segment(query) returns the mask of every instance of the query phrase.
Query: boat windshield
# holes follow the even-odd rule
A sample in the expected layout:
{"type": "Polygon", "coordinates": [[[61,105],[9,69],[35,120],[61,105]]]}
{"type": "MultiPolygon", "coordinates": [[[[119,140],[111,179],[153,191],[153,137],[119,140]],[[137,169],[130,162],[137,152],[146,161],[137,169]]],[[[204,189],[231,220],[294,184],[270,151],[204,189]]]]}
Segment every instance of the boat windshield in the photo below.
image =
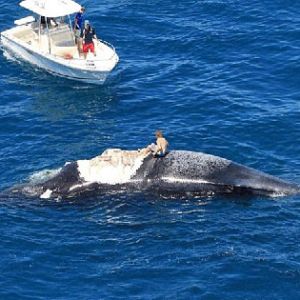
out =
{"type": "Polygon", "coordinates": [[[53,44],[54,45],[58,47],[66,47],[75,46],[74,35],[73,33],[68,25],[64,24],[65,25],[60,25],[57,27],[56,27],[49,29],[49,35],[53,44]]]}

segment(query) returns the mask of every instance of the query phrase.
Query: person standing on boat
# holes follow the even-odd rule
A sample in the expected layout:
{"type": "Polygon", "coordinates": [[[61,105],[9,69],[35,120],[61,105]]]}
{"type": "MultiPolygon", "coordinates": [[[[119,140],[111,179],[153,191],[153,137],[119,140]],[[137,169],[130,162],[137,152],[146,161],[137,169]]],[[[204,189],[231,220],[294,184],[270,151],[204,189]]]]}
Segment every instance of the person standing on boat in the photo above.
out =
{"type": "Polygon", "coordinates": [[[83,28],[84,22],[84,17],[85,7],[81,7],[80,11],[76,14],[74,23],[74,27],[75,41],[77,44],[79,52],[80,52],[81,48],[80,50],[81,43],[80,45],[80,36],[83,28]]]}
{"type": "Polygon", "coordinates": [[[91,27],[89,21],[87,20],[85,20],[84,24],[84,28],[82,31],[80,36],[82,40],[83,46],[83,51],[85,59],[89,51],[91,52],[96,56],[95,48],[94,44],[93,39],[97,39],[95,29],[91,27]]]}

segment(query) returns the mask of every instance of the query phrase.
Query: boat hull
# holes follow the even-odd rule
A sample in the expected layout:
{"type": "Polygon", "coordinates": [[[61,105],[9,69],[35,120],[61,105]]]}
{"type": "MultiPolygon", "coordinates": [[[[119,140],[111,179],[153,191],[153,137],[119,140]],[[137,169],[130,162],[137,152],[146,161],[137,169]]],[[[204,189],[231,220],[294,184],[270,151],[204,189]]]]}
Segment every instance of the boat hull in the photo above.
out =
{"type": "MultiPolygon", "coordinates": [[[[18,57],[54,75],[66,78],[73,80],[80,81],[93,84],[103,84],[111,70],[103,71],[95,70],[96,68],[92,61],[86,61],[85,69],[75,68],[71,66],[71,62],[65,59],[59,58],[55,58],[50,54],[42,54],[36,51],[33,51],[29,46],[21,44],[2,33],[1,36],[1,41],[3,48],[8,50],[13,53],[18,57]]],[[[118,61],[117,54],[113,66],[111,69],[116,65],[118,61]]]]}

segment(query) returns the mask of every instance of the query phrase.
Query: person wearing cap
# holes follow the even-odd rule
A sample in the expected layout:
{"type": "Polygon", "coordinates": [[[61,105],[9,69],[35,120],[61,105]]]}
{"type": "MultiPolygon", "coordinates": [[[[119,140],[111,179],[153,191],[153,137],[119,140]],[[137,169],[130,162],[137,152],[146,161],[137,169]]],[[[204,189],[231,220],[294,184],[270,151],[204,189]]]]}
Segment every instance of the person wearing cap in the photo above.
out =
{"type": "Polygon", "coordinates": [[[83,52],[86,59],[86,56],[89,51],[95,54],[93,55],[96,56],[96,54],[93,39],[97,39],[95,31],[95,29],[91,27],[89,22],[90,21],[86,20],[84,22],[84,28],[81,32],[81,34],[80,36],[82,40],[83,48],[83,52]]]}
{"type": "Polygon", "coordinates": [[[79,52],[80,52],[80,35],[83,28],[84,20],[84,16],[85,8],[83,7],[81,7],[80,11],[76,14],[74,22],[74,27],[75,41],[77,44],[79,52]]]}

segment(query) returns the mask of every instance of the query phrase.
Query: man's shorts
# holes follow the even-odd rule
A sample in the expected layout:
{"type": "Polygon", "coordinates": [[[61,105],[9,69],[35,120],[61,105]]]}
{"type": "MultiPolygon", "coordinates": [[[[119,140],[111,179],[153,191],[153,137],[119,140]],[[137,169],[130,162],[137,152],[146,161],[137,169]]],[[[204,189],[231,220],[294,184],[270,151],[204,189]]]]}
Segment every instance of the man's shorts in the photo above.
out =
{"type": "Polygon", "coordinates": [[[80,38],[81,32],[81,30],[79,29],[75,29],[75,33],[74,31],[75,37],[76,39],[80,38]]]}
{"type": "Polygon", "coordinates": [[[93,54],[94,52],[94,44],[92,43],[88,43],[90,44],[83,44],[83,52],[86,53],[90,50],[93,54]]]}
{"type": "Polygon", "coordinates": [[[169,152],[164,152],[166,153],[159,152],[161,153],[157,153],[153,156],[156,158],[162,158],[166,156],[169,152]]]}

